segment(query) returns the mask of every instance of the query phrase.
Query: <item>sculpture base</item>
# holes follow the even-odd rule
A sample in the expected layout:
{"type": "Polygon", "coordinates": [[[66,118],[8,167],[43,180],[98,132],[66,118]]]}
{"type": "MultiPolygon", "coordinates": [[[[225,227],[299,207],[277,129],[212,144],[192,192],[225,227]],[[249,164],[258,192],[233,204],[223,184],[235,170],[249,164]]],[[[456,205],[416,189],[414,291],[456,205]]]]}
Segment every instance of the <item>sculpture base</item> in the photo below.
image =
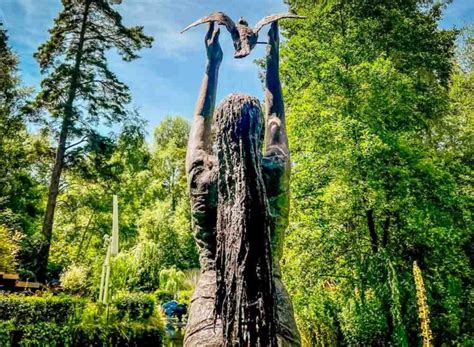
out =
{"type": "MultiPolygon", "coordinates": [[[[218,347],[223,346],[222,337],[222,327],[219,321],[215,322],[214,317],[214,312],[216,285],[216,273],[212,270],[202,272],[191,301],[188,320],[184,342],[184,346],[189,347],[218,347]]],[[[277,338],[279,347],[300,346],[300,337],[295,323],[292,305],[287,292],[282,283],[280,277],[274,277],[275,299],[277,305],[277,327],[278,331],[277,338]]]]}

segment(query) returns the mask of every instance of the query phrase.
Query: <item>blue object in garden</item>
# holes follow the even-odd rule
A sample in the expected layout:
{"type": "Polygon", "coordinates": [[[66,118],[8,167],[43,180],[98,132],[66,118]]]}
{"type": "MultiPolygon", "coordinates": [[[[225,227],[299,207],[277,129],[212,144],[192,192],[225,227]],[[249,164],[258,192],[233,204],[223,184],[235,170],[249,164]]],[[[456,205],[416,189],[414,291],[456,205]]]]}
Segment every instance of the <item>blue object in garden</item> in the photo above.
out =
{"type": "Polygon", "coordinates": [[[174,311],[174,315],[177,317],[179,322],[183,321],[182,320],[182,318],[187,312],[187,305],[185,304],[178,304],[175,309],[174,311]]]}
{"type": "Polygon", "coordinates": [[[162,304],[162,307],[167,317],[172,318],[174,314],[174,309],[175,311],[176,306],[178,306],[178,302],[174,300],[173,300],[166,303],[162,304]]]}
{"type": "Polygon", "coordinates": [[[187,312],[187,305],[185,304],[179,304],[177,301],[173,300],[162,305],[162,307],[164,311],[166,316],[170,319],[176,316],[181,323],[182,318],[187,312]]]}

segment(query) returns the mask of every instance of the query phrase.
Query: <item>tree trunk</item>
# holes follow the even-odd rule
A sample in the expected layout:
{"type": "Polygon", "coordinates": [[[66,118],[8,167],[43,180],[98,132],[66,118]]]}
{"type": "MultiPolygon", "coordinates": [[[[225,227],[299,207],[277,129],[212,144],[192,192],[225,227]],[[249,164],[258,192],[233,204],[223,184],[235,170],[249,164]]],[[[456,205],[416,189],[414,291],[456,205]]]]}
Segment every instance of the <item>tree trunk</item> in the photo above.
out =
{"type": "Polygon", "coordinates": [[[73,118],[74,110],[73,106],[79,81],[80,69],[83,54],[84,40],[91,0],[86,0],[79,39],[78,48],[75,59],[75,65],[71,77],[71,83],[69,89],[68,97],[64,109],[64,115],[54,164],[52,172],[48,194],[48,198],[42,230],[43,239],[38,254],[38,266],[36,276],[38,281],[45,282],[47,275],[47,268],[53,228],[55,210],[59,189],[60,179],[63,167],[67,141],[70,128],[73,123],[73,118]]]}
{"type": "Polygon", "coordinates": [[[367,221],[371,243],[373,253],[377,253],[378,251],[378,237],[376,231],[374,218],[373,213],[373,209],[370,209],[366,211],[367,221]]]}

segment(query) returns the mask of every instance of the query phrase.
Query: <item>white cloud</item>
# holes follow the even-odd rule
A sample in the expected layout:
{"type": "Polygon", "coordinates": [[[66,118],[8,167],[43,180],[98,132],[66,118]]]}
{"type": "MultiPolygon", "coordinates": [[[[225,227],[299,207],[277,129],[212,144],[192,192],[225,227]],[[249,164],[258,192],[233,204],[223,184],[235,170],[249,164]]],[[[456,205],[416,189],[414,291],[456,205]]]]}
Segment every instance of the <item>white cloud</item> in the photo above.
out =
{"type": "Polygon", "coordinates": [[[147,34],[155,38],[154,49],[161,58],[181,58],[188,52],[197,50],[201,46],[202,40],[199,36],[198,32],[191,32],[184,34],[180,34],[181,29],[185,27],[186,20],[192,13],[196,13],[196,7],[199,6],[199,2],[191,0],[161,0],[157,1],[149,0],[140,1],[130,0],[125,0],[118,10],[123,14],[126,21],[135,24],[143,25],[147,34]]]}

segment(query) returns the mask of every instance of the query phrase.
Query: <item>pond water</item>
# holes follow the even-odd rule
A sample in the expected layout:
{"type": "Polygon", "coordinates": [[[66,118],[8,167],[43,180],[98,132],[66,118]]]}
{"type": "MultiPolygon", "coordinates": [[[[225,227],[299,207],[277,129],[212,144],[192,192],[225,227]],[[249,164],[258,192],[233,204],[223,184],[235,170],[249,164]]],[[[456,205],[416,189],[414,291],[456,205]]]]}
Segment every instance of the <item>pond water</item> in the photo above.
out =
{"type": "Polygon", "coordinates": [[[170,347],[183,347],[183,342],[186,323],[184,322],[180,322],[175,319],[168,319],[168,320],[165,326],[165,335],[163,343],[163,346],[170,347]]]}

